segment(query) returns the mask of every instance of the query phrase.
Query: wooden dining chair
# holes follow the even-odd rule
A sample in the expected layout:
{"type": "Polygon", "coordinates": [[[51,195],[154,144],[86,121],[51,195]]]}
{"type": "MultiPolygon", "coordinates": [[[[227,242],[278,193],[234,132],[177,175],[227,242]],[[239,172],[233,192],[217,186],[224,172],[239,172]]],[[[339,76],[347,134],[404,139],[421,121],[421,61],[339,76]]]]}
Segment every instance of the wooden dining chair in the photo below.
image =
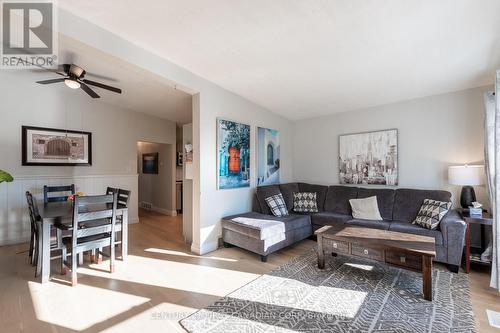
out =
{"type": "MultiPolygon", "coordinates": [[[[128,208],[130,200],[131,191],[119,188],[107,187],[106,194],[111,194],[118,193],[117,202],[117,208],[128,208]]],[[[115,239],[115,246],[120,246],[120,250],[122,250],[123,237],[122,230],[122,225],[123,221],[122,216],[116,216],[116,229],[117,235],[115,239]]],[[[99,248],[92,252],[91,256],[93,261],[100,262],[100,259],[103,254],[103,249],[99,248]]]]}
{"type": "Polygon", "coordinates": [[[128,208],[129,203],[130,201],[131,191],[123,189],[110,187],[107,187],[106,194],[108,195],[116,193],[118,193],[118,207],[124,207],[128,208]]]}
{"type": "MultiPolygon", "coordinates": [[[[36,267],[35,272],[35,277],[38,275],[41,258],[41,243],[42,221],[38,211],[38,207],[36,201],[28,190],[25,194],[27,200],[32,232],[30,243],[30,261],[32,265],[36,267]]],[[[63,239],[70,236],[69,232],[53,228],[50,234],[50,251],[53,252],[62,250],[63,244],[63,239]]]]}
{"type": "Polygon", "coordinates": [[[75,193],[75,188],[74,184],[70,184],[72,185],[60,186],[49,186],[45,185],[43,189],[44,191],[44,203],[55,202],[60,202],[67,201],[69,196],[74,195],[75,193]],[[55,195],[49,195],[52,193],[58,193],[55,195]]]}
{"type": "Polygon", "coordinates": [[[61,270],[64,271],[66,267],[70,267],[71,271],[71,280],[74,287],[77,283],[77,255],[86,251],[91,251],[99,248],[110,247],[110,273],[114,273],[115,255],[115,247],[111,245],[115,244],[116,213],[118,193],[111,195],[76,197],[74,203],[72,228],[72,238],[63,240],[65,246],[62,250],[62,263],[61,270]],[[67,258],[68,252],[71,252],[71,263],[67,263],[67,258]]]}
{"type": "Polygon", "coordinates": [[[40,217],[36,203],[33,198],[32,194],[28,191],[25,193],[27,201],[30,220],[31,227],[31,231],[29,253],[30,261],[31,265],[35,266],[38,261],[38,255],[37,248],[38,250],[39,233],[39,229],[40,217]]]}

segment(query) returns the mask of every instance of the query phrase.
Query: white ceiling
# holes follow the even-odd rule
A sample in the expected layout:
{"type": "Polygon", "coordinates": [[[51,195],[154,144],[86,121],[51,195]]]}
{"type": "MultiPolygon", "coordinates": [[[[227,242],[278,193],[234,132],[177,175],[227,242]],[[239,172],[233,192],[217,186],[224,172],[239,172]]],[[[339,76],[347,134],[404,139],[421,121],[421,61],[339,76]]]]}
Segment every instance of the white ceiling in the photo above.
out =
{"type": "Polygon", "coordinates": [[[459,90],[493,83],[494,70],[500,68],[500,1],[496,0],[295,0],[176,0],[106,0],[65,0],[59,2],[63,8],[96,24],[199,75],[290,119],[299,119],[362,108],[430,95],[459,90]]]}
{"type": "MultiPolygon", "coordinates": [[[[140,68],[68,37],[59,35],[59,64],[66,63],[73,63],[83,68],[88,72],[85,78],[123,89],[121,94],[117,94],[95,87],[90,87],[102,97],[99,101],[122,108],[155,116],[181,124],[190,123],[192,118],[192,99],[191,95],[176,89],[173,83],[155,74],[140,68]],[[97,76],[90,75],[95,73],[97,76]]],[[[41,80],[59,77],[55,74],[36,70],[33,79],[41,80]]],[[[82,90],[80,94],[85,94],[82,90]]]]}

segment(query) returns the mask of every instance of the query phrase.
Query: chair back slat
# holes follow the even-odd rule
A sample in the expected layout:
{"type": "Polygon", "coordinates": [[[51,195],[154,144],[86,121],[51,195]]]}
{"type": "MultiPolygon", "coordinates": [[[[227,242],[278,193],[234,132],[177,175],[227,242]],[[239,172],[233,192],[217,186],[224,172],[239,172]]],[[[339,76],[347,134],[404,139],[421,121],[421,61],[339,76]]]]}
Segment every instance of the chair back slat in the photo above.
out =
{"type": "Polygon", "coordinates": [[[106,209],[104,210],[79,213],[77,218],[77,222],[81,222],[97,220],[102,219],[111,218],[113,214],[112,209],[106,209]]]}
{"type": "Polygon", "coordinates": [[[106,191],[106,195],[110,195],[114,194],[114,193],[119,191],[119,189],[118,188],[108,187],[107,187],[106,191]]]}
{"type": "Polygon", "coordinates": [[[116,213],[118,192],[111,195],[85,196],[83,197],[75,197],[73,208],[73,248],[78,252],[78,248],[84,249],[96,239],[89,238],[85,239],[85,237],[92,236],[99,236],[101,241],[109,240],[109,244],[114,244],[114,237],[116,221],[116,213]]]}
{"type": "Polygon", "coordinates": [[[54,202],[60,202],[67,201],[69,196],[75,194],[75,188],[74,184],[70,184],[72,185],[60,186],[49,186],[45,185],[44,188],[44,201],[45,203],[54,202]],[[56,193],[55,195],[51,195],[51,193],[56,193]]]}
{"type": "MultiPolygon", "coordinates": [[[[103,207],[104,204],[114,204],[113,203],[114,194],[108,194],[110,195],[106,195],[84,196],[80,196],[75,198],[75,203],[77,202],[80,206],[93,205],[101,205],[98,207],[103,207]]],[[[81,207],[80,212],[84,212],[90,208],[81,207]]],[[[110,206],[111,209],[111,205],[110,206]]]]}
{"type": "Polygon", "coordinates": [[[130,200],[131,192],[132,191],[121,189],[119,189],[118,196],[118,204],[127,208],[128,208],[130,200]]]}

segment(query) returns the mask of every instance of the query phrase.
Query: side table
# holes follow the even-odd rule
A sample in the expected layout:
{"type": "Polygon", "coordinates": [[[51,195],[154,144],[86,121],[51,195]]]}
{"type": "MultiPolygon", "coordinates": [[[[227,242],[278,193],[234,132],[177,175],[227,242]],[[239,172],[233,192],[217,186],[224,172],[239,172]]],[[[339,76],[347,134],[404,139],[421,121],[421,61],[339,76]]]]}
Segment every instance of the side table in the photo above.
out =
{"type": "MultiPolygon", "coordinates": [[[[478,217],[470,216],[468,211],[462,211],[461,214],[466,224],[465,245],[465,272],[468,274],[470,271],[471,253],[470,249],[471,245],[470,238],[470,225],[472,224],[481,225],[481,246],[484,247],[484,226],[488,225],[489,226],[493,225],[493,220],[490,214],[483,212],[482,217],[478,217]]],[[[474,260],[472,261],[477,262],[484,264],[491,264],[489,262],[474,260]]]]}

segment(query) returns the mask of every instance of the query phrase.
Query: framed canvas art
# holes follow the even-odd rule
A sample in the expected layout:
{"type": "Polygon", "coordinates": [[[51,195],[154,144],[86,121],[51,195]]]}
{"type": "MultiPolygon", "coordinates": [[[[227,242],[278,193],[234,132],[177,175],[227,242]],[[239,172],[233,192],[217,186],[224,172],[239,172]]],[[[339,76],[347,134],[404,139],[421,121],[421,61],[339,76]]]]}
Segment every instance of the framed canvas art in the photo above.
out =
{"type": "Polygon", "coordinates": [[[250,187],[250,126],[242,123],[221,119],[217,119],[217,153],[218,157],[217,172],[218,177],[217,182],[218,189],[230,189],[246,187],[250,187]]]}
{"type": "Polygon", "coordinates": [[[368,184],[389,185],[393,186],[398,185],[398,133],[397,129],[386,130],[353,134],[343,135],[339,136],[339,176],[341,184],[368,184]]]}
{"type": "Polygon", "coordinates": [[[155,152],[157,153],[146,153],[142,154],[142,170],[143,174],[158,174],[158,169],[159,153],[155,152]]]}
{"type": "Polygon", "coordinates": [[[271,129],[258,127],[257,130],[257,185],[259,186],[264,185],[279,184],[280,180],[280,148],[279,131],[271,129]]]}
{"type": "Polygon", "coordinates": [[[92,134],[88,132],[36,127],[22,126],[22,165],[27,166],[88,166],[92,165],[92,134]]]}

